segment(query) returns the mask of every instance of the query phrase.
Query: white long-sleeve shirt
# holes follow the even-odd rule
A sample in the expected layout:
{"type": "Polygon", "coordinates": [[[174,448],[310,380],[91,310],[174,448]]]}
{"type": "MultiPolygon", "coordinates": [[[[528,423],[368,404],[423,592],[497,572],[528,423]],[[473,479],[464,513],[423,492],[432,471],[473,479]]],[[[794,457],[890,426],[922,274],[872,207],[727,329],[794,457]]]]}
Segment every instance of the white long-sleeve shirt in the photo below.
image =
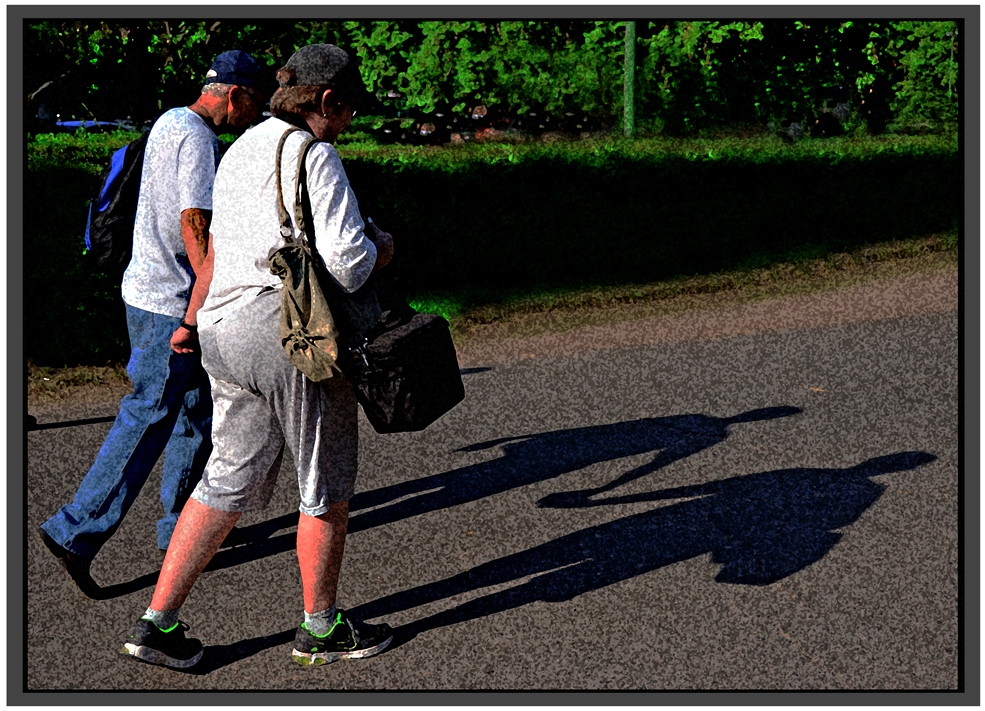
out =
{"type": "MultiPolygon", "coordinates": [[[[215,254],[213,275],[208,296],[198,315],[199,325],[207,327],[238,308],[263,287],[282,288],[281,279],[270,272],[270,257],[286,244],[280,230],[275,173],[276,148],[281,136],[292,126],[277,118],[271,118],[246,132],[232,144],[223,158],[215,178],[211,232],[215,254]]],[[[311,203],[315,246],[329,272],[344,289],[351,293],[362,285],[373,270],[377,256],[376,247],[366,235],[357,202],[335,148],[330,143],[318,143],[309,151],[306,161],[308,191],[311,203]]],[[[285,209],[292,220],[298,152],[311,133],[297,131],[288,136],[284,146],[281,171],[285,209]]]]}

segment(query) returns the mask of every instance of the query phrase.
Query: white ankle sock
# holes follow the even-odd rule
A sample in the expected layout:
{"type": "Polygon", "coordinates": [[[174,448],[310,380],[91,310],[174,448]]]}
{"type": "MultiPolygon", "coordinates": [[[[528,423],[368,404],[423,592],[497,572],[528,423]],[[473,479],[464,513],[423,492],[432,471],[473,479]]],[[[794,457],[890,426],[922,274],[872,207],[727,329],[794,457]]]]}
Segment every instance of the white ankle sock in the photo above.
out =
{"type": "Polygon", "coordinates": [[[336,623],[337,613],[336,606],[334,605],[330,608],[323,611],[309,614],[305,611],[305,625],[309,632],[314,635],[320,637],[327,635],[332,629],[336,623]]]}
{"type": "Polygon", "coordinates": [[[179,609],[163,611],[158,611],[148,608],[142,618],[150,621],[162,631],[168,631],[178,623],[179,609]]]}

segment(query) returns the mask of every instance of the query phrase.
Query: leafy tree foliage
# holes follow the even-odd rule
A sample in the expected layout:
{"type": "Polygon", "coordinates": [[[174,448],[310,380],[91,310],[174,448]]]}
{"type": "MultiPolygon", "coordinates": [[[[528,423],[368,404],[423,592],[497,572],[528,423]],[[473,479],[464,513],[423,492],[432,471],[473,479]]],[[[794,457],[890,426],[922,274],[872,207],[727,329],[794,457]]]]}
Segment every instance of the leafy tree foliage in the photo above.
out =
{"type": "MultiPolygon", "coordinates": [[[[526,130],[577,129],[588,123],[604,128],[617,128],[621,120],[625,22],[578,20],[534,21],[357,21],[219,20],[25,21],[26,117],[32,121],[45,112],[78,118],[150,120],[165,108],[192,102],[216,53],[237,47],[253,53],[274,71],[298,48],[313,42],[332,42],[355,49],[361,59],[364,79],[387,101],[405,128],[431,120],[439,125],[466,124],[471,116],[504,116],[526,130]]],[[[854,108],[877,87],[898,124],[952,125],[957,121],[960,86],[960,24],[953,21],[803,21],[750,19],[730,21],[636,20],[636,113],[640,129],[680,135],[727,125],[805,122],[841,103],[854,108]]]]}
{"type": "Polygon", "coordinates": [[[895,110],[900,121],[931,121],[943,123],[956,123],[958,116],[958,59],[960,51],[958,26],[954,21],[928,22],[905,21],[893,23],[874,23],[870,33],[871,40],[865,49],[874,67],[873,73],[860,75],[860,82],[870,83],[877,75],[884,57],[902,71],[897,73],[895,110]]]}

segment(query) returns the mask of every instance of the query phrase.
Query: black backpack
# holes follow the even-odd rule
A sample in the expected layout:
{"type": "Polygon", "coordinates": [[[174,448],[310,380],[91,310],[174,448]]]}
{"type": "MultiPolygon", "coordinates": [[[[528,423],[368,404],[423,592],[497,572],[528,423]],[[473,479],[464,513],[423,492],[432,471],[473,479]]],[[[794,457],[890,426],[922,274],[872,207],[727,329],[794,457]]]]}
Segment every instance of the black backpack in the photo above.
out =
{"type": "Polygon", "coordinates": [[[99,186],[89,205],[89,212],[85,236],[86,253],[99,269],[120,280],[131,259],[134,227],[145,150],[149,134],[149,130],[132,142],[116,151],[100,177],[99,186]]]}

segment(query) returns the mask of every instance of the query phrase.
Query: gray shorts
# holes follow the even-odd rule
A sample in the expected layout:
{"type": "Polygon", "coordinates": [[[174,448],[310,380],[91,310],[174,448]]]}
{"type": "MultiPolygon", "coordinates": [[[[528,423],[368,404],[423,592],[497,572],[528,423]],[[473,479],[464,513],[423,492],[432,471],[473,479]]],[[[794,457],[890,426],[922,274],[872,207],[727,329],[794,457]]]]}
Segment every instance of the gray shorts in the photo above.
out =
{"type": "Polygon", "coordinates": [[[214,407],[212,426],[213,452],[192,498],[214,509],[239,512],[263,509],[270,502],[286,443],[294,456],[298,476],[302,513],[315,517],[328,511],[330,503],[346,501],[353,496],[357,471],[358,441],[357,404],[351,383],[339,374],[323,383],[315,383],[300,373],[288,360],[278,336],[281,301],[281,291],[265,291],[230,316],[199,330],[203,364],[210,377],[214,407]]]}

